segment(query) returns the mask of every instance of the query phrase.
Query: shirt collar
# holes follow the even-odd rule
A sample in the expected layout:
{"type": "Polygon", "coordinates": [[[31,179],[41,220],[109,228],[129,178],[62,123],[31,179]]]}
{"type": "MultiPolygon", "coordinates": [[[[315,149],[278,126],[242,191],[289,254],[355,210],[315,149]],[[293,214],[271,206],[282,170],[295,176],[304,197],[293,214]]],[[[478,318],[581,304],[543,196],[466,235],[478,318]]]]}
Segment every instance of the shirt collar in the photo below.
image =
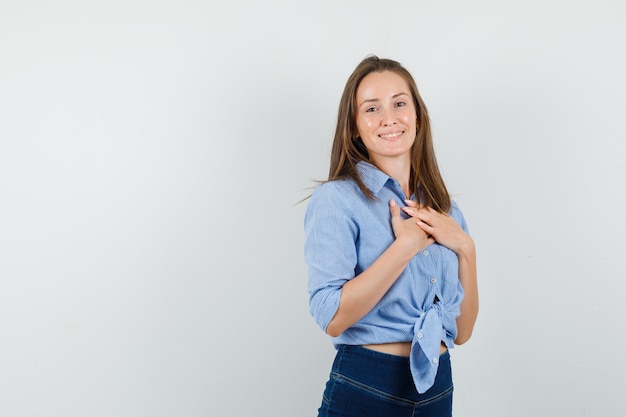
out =
{"type": "Polygon", "coordinates": [[[386,174],[370,163],[365,161],[359,161],[357,164],[357,169],[360,176],[364,184],[372,193],[377,194],[385,185],[391,178],[386,174]]]}

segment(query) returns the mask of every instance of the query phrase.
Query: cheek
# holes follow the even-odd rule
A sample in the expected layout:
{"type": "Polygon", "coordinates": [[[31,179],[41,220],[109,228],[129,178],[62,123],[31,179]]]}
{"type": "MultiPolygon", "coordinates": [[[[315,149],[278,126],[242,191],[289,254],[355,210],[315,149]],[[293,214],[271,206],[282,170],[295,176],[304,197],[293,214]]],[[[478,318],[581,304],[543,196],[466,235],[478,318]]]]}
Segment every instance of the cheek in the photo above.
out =
{"type": "Polygon", "coordinates": [[[357,124],[357,130],[358,130],[361,137],[365,135],[367,133],[372,131],[374,125],[373,121],[367,118],[358,118],[357,121],[356,126],[357,124]]]}
{"type": "Polygon", "coordinates": [[[407,113],[403,113],[402,116],[403,121],[408,124],[412,123],[416,123],[417,117],[415,113],[413,112],[405,112],[407,113]]]}
{"type": "Polygon", "coordinates": [[[416,115],[415,115],[408,114],[403,117],[403,121],[406,125],[411,126],[415,131],[417,128],[417,124],[416,115]]]}
{"type": "Polygon", "coordinates": [[[377,123],[377,119],[373,118],[366,118],[364,121],[364,123],[365,127],[369,130],[374,130],[378,127],[379,123],[377,123]]]}

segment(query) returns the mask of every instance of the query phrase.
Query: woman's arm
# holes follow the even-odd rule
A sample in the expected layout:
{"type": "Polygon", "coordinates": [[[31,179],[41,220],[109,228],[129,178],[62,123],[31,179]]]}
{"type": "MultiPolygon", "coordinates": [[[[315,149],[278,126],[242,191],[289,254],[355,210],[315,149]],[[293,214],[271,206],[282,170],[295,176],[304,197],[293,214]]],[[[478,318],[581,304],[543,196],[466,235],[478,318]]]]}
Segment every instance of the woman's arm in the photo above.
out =
{"type": "Polygon", "coordinates": [[[471,337],[478,313],[478,295],[475,248],[473,240],[470,238],[467,244],[463,249],[456,253],[459,261],[459,278],[464,291],[464,296],[460,308],[460,315],[457,319],[457,336],[455,340],[455,344],[460,345],[468,341],[471,337]]]}
{"type": "Polygon", "coordinates": [[[412,257],[429,245],[434,242],[433,238],[427,235],[414,219],[402,219],[399,208],[396,202],[392,200],[389,203],[391,215],[391,223],[396,240],[363,272],[343,285],[338,309],[328,325],[326,331],[329,335],[335,337],[340,335],[347,329],[367,314],[382,298],[404,270],[412,257]]]}
{"type": "Polygon", "coordinates": [[[479,308],[475,248],[474,241],[451,216],[436,211],[428,207],[418,207],[414,201],[406,200],[409,207],[405,207],[403,210],[417,220],[417,224],[438,243],[446,247],[456,253],[459,263],[459,279],[463,288],[464,296],[460,308],[460,315],[457,319],[457,337],[454,342],[459,345],[468,341],[472,334],[477,317],[479,308]]]}

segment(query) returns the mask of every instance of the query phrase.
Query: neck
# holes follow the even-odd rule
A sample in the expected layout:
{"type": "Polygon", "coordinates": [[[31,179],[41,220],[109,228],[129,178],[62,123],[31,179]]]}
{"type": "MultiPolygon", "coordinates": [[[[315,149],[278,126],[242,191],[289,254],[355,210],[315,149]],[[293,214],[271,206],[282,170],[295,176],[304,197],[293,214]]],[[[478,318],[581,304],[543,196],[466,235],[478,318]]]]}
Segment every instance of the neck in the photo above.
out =
{"type": "Polygon", "coordinates": [[[412,193],[410,179],[411,162],[409,158],[394,158],[392,159],[387,159],[372,161],[371,162],[386,174],[393,178],[398,182],[407,198],[410,198],[412,193]]]}

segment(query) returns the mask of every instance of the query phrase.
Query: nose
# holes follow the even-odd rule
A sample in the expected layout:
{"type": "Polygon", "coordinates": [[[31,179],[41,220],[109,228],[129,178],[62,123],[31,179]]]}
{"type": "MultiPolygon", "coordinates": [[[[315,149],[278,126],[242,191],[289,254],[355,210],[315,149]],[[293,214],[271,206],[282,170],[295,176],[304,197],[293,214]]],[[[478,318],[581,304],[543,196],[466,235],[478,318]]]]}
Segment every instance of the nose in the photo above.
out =
{"type": "Polygon", "coordinates": [[[395,124],[396,122],[395,118],[393,114],[390,110],[386,109],[385,108],[382,112],[381,116],[381,120],[384,126],[390,126],[395,124]]]}

